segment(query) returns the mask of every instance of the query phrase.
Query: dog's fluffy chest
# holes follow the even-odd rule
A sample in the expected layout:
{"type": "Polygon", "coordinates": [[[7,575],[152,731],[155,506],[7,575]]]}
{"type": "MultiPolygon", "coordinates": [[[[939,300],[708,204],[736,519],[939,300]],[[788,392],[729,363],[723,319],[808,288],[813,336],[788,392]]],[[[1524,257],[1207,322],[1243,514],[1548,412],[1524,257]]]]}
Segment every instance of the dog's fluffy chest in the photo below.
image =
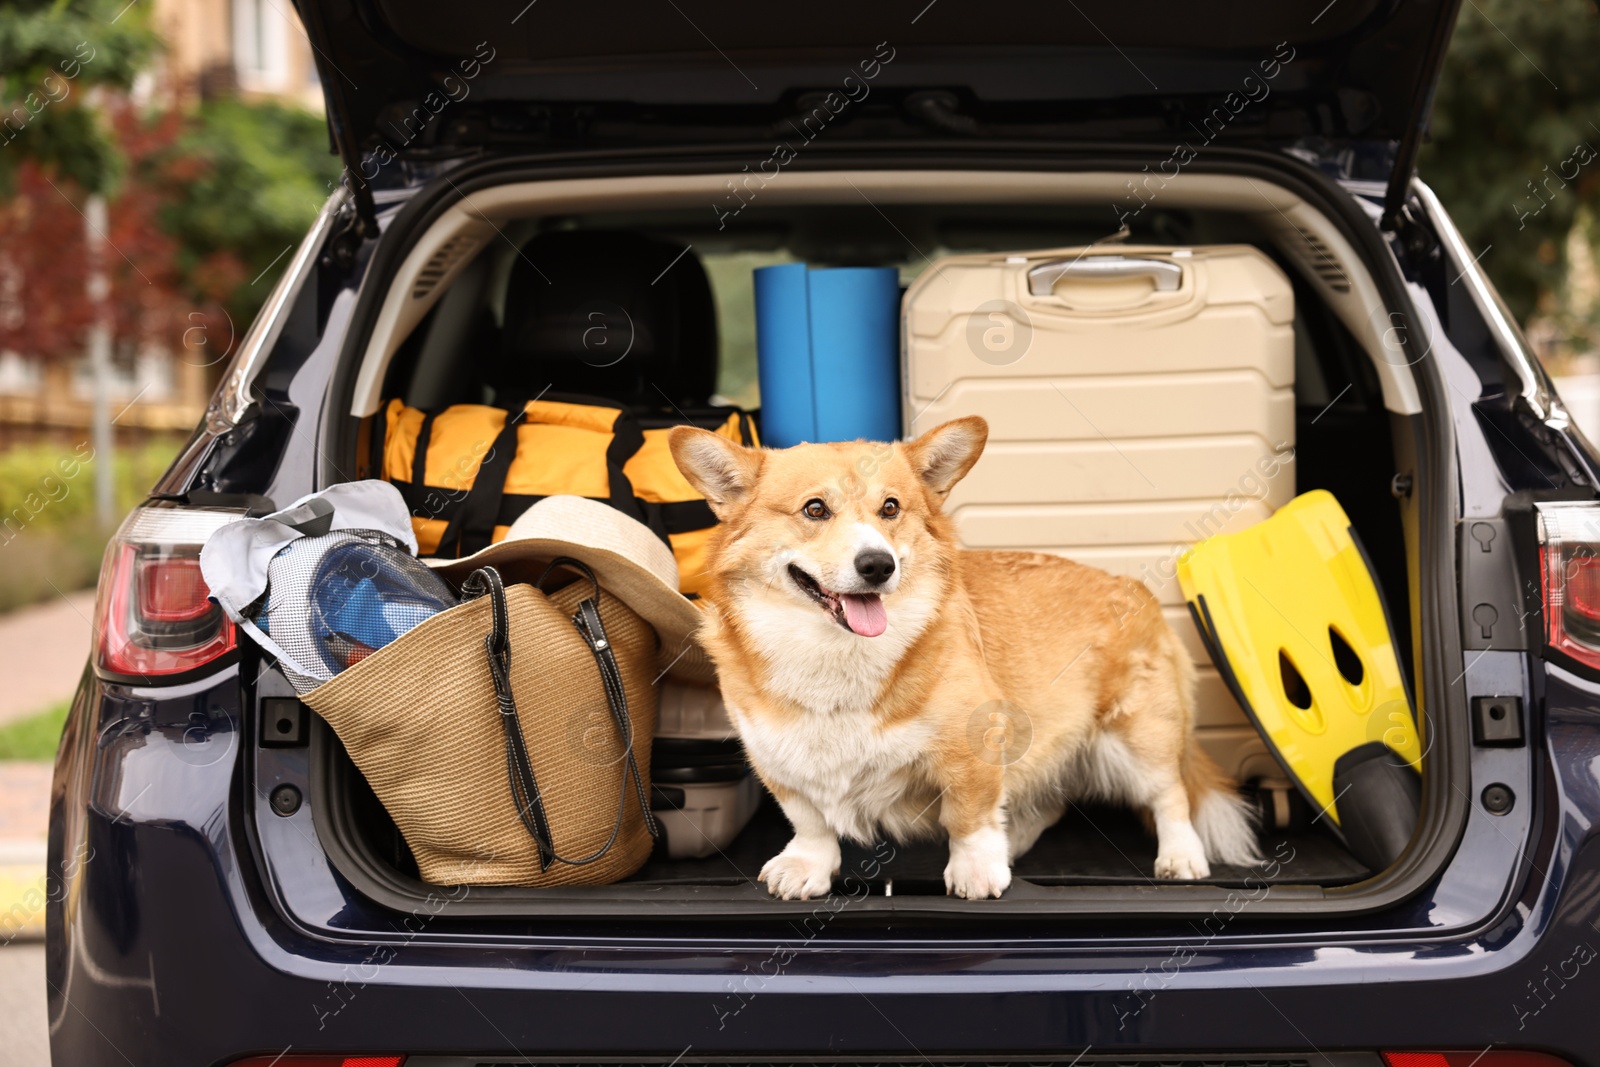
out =
{"type": "Polygon", "coordinates": [[[925,774],[925,755],[934,731],[924,719],[884,727],[867,712],[810,713],[780,722],[731,709],[747,752],[765,778],[802,796],[823,814],[830,828],[840,836],[869,844],[882,834],[902,841],[937,829],[937,792],[925,774]]]}

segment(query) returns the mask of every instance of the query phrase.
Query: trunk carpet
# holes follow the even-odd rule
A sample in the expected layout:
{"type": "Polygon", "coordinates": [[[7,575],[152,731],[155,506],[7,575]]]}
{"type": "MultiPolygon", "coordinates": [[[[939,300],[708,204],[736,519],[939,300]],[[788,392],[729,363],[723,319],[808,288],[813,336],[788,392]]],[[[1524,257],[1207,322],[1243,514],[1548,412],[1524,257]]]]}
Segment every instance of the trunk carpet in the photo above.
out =
{"type": "MultiPolygon", "coordinates": [[[[1135,813],[1116,807],[1085,805],[1072,807],[1015,865],[1014,876],[1041,885],[1150,884],[1157,844],[1135,813]]],[[[1271,832],[1262,836],[1262,853],[1278,863],[1261,868],[1214,867],[1210,884],[1237,885],[1245,881],[1330,886],[1356,882],[1369,874],[1328,831],[1316,827],[1296,832],[1271,832]]],[[[778,806],[767,797],[750,824],[731,844],[703,859],[675,860],[655,857],[628,882],[656,884],[732,884],[754,880],[763,864],[782,849],[792,833],[778,806]]],[[[841,877],[856,873],[879,887],[885,878],[893,879],[896,894],[943,892],[942,872],[947,858],[946,844],[941,841],[876,849],[846,844],[841,877]]]]}

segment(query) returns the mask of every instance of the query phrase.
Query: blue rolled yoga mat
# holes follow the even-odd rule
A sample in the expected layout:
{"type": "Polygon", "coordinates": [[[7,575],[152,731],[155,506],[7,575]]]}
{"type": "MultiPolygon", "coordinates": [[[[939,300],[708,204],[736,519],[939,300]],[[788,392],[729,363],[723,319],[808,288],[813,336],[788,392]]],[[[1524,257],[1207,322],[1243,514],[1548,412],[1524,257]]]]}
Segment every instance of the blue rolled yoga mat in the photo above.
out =
{"type": "Polygon", "coordinates": [[[900,293],[895,268],[813,268],[797,263],[755,269],[754,276],[762,443],[780,448],[805,442],[896,439],[900,430],[899,331],[900,293]]]}

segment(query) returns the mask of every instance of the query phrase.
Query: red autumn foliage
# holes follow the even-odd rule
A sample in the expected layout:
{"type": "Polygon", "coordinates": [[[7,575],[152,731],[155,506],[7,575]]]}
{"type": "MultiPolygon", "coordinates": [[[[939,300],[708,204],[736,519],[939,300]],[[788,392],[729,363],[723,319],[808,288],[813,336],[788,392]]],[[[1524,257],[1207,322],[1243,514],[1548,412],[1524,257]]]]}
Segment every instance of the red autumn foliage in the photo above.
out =
{"type": "MultiPolygon", "coordinates": [[[[206,163],[175,150],[185,119],[177,109],[142,112],[124,97],[108,104],[107,120],[126,162],[125,177],[107,205],[108,224],[104,266],[111,283],[114,351],[126,355],[149,343],[181,355],[191,340],[228,333],[220,303],[247,277],[246,266],[229,253],[211,254],[189,278],[179,268],[180,247],[160,226],[160,212],[200,174],[206,163]]],[[[85,289],[90,268],[83,190],[29,160],[18,166],[14,196],[0,203],[0,348],[47,361],[80,356],[95,312],[85,289]]]]}

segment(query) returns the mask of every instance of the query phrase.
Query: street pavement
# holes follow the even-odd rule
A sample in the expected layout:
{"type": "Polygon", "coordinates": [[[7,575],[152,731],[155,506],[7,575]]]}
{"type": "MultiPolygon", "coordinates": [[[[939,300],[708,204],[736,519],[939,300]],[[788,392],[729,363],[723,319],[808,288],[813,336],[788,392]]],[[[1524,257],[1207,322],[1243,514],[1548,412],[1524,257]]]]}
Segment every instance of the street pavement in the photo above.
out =
{"type": "Polygon", "coordinates": [[[44,923],[47,806],[51,767],[48,763],[0,762],[0,1067],[49,1067],[45,1014],[44,923]]]}
{"type": "Polygon", "coordinates": [[[0,948],[0,1067],[50,1067],[46,1013],[45,954],[43,944],[37,942],[15,943],[0,948]]]}
{"type": "Polygon", "coordinates": [[[46,602],[0,616],[0,674],[7,682],[0,690],[0,724],[42,711],[73,696],[86,662],[91,640],[94,594],[93,589],[56,597],[46,602]]]}
{"type": "MultiPolygon", "coordinates": [[[[51,766],[48,762],[0,761],[0,1067],[49,1067],[46,1014],[43,936],[45,879],[45,842],[51,766]]],[[[72,698],[89,652],[94,593],[84,590],[0,617],[0,676],[8,681],[0,690],[0,724],[26,717],[72,698]]]]}

